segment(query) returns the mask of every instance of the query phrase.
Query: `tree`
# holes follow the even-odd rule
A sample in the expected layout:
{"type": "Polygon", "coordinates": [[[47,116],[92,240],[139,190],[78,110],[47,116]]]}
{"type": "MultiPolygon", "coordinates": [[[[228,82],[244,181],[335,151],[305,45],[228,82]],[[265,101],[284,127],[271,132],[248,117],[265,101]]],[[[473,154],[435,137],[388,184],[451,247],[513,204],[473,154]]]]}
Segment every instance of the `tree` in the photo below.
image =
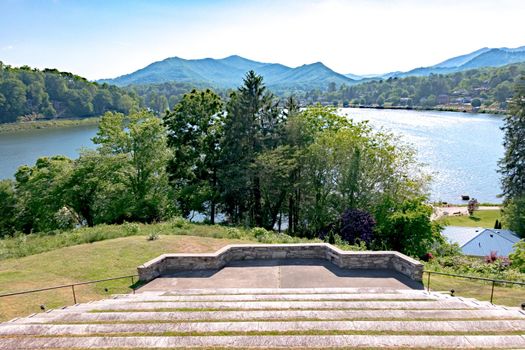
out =
{"type": "Polygon", "coordinates": [[[471,101],[471,106],[475,108],[477,108],[481,106],[481,102],[480,99],[476,98],[471,101]]]}
{"type": "Polygon", "coordinates": [[[342,239],[352,244],[356,244],[360,241],[365,243],[368,245],[372,242],[374,234],[374,230],[376,223],[371,214],[365,211],[357,209],[347,209],[341,214],[338,232],[342,239]]]}
{"type": "Polygon", "coordinates": [[[260,181],[260,177],[254,167],[258,155],[277,146],[282,135],[283,116],[272,94],[266,91],[262,77],[251,71],[246,74],[243,85],[231,95],[230,100],[226,107],[227,114],[225,122],[221,153],[221,165],[219,177],[223,201],[225,205],[225,209],[232,221],[238,223],[246,223],[251,226],[263,227],[263,206],[260,181]]]}
{"type": "Polygon", "coordinates": [[[121,223],[126,220],[132,220],[131,211],[131,206],[134,200],[125,184],[127,179],[128,160],[125,154],[101,154],[95,151],[83,150],[74,164],[74,168],[64,185],[64,199],[67,206],[75,211],[82,223],[91,226],[102,223],[121,223]]]}
{"type": "Polygon", "coordinates": [[[471,198],[473,199],[470,199],[467,205],[467,210],[470,216],[471,216],[475,213],[473,212],[479,208],[479,204],[477,200],[475,198],[471,198]]]}
{"type": "Polygon", "coordinates": [[[150,222],[164,218],[172,208],[171,201],[171,192],[169,188],[166,168],[170,153],[167,147],[166,132],[161,120],[150,113],[145,111],[133,112],[126,118],[123,114],[108,112],[102,117],[97,134],[92,140],[99,145],[98,151],[104,156],[122,156],[126,161],[124,184],[132,196],[130,212],[130,219],[140,221],[150,222]]]}
{"type": "Polygon", "coordinates": [[[40,157],[34,167],[24,166],[20,167],[15,175],[16,182],[17,204],[17,225],[19,229],[26,233],[53,230],[59,228],[55,215],[57,212],[65,206],[64,195],[64,184],[72,170],[73,161],[63,156],[40,157]]]}
{"type": "Polygon", "coordinates": [[[525,240],[523,239],[519,241],[514,245],[514,252],[510,254],[509,253],[509,258],[513,267],[515,267],[523,273],[525,273],[525,240]]]}
{"type": "Polygon", "coordinates": [[[215,224],[216,207],[219,199],[218,180],[218,172],[220,152],[220,142],[223,132],[224,115],[222,111],[222,102],[219,96],[209,89],[204,91],[192,90],[189,94],[185,94],[181,101],[174,107],[172,112],[168,112],[164,117],[164,123],[168,132],[168,145],[173,151],[173,157],[169,160],[168,169],[171,182],[176,191],[178,201],[184,215],[188,215],[192,211],[204,212],[208,206],[211,224],[215,224]]]}
{"type": "Polygon", "coordinates": [[[499,171],[502,175],[502,186],[504,202],[503,218],[509,228],[516,231],[520,235],[525,236],[525,220],[522,215],[525,211],[525,144],[523,141],[525,138],[525,77],[522,77],[516,85],[515,92],[508,115],[505,118],[505,123],[503,129],[505,133],[503,143],[505,150],[503,158],[499,161],[499,171]]]}
{"type": "Polygon", "coordinates": [[[13,181],[9,180],[0,180],[0,238],[6,236],[12,235],[16,229],[16,207],[17,203],[16,199],[16,195],[13,181]]]}
{"type": "Polygon", "coordinates": [[[394,250],[416,257],[420,257],[429,252],[434,242],[440,241],[440,229],[439,225],[431,221],[432,208],[428,205],[422,203],[422,198],[413,198],[395,206],[391,212],[379,223],[375,242],[376,248],[389,249],[394,250]]]}

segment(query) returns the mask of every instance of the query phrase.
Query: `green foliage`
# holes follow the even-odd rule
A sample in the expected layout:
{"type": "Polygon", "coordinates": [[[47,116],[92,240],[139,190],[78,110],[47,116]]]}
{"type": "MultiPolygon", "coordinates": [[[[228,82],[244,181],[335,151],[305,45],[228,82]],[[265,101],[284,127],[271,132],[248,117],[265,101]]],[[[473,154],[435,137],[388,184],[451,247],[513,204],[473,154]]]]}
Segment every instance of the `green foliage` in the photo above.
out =
{"type": "Polygon", "coordinates": [[[170,201],[171,193],[165,168],[170,155],[167,145],[165,130],[160,120],[148,112],[141,111],[130,114],[127,118],[123,114],[108,112],[102,117],[97,135],[93,140],[99,146],[98,151],[102,156],[110,158],[116,157],[122,160],[123,169],[121,169],[122,183],[131,197],[128,203],[128,219],[148,222],[165,218],[170,215],[170,201]]]}
{"type": "Polygon", "coordinates": [[[159,239],[160,237],[159,233],[157,232],[152,232],[147,236],[147,240],[150,241],[154,241],[159,239]]]}
{"type": "Polygon", "coordinates": [[[139,99],[134,95],[114,86],[102,85],[92,83],[81,77],[66,72],[62,72],[52,69],[37,70],[26,67],[16,68],[7,65],[3,65],[0,61],[0,123],[11,123],[19,120],[24,121],[42,118],[85,117],[99,115],[108,110],[127,113],[133,108],[139,104],[139,99]]]}
{"type": "Polygon", "coordinates": [[[517,233],[520,237],[525,238],[525,196],[521,196],[506,200],[505,205],[502,211],[503,220],[506,226],[511,230],[517,233]]]}
{"type": "Polygon", "coordinates": [[[10,180],[0,180],[0,238],[4,236],[9,236],[14,234],[16,230],[16,206],[17,202],[14,185],[14,182],[10,180]]]}
{"type": "Polygon", "coordinates": [[[168,166],[171,182],[177,193],[177,199],[181,210],[186,216],[192,211],[204,212],[209,206],[210,216],[210,222],[214,225],[216,206],[219,195],[217,188],[218,177],[217,173],[219,164],[220,150],[219,142],[222,136],[222,126],[224,119],[222,108],[222,102],[219,96],[209,90],[203,91],[192,90],[190,94],[185,94],[181,101],[174,107],[172,112],[166,113],[164,121],[168,131],[168,145],[173,151],[173,156],[168,166]]]}
{"type": "Polygon", "coordinates": [[[139,234],[140,230],[140,226],[136,223],[129,222],[125,222],[122,224],[122,228],[127,235],[135,235],[139,234]]]}
{"type": "Polygon", "coordinates": [[[458,109],[463,110],[468,102],[474,107],[480,107],[488,111],[506,110],[506,100],[512,97],[512,86],[525,71],[525,63],[519,63],[496,68],[483,68],[460,72],[445,74],[432,74],[428,76],[411,76],[403,78],[389,78],[385,80],[374,80],[350,86],[342,85],[335,92],[315,90],[304,92],[298,96],[309,103],[324,102],[335,102],[341,104],[345,101],[350,101],[354,105],[375,105],[388,107],[393,106],[414,108],[418,107],[425,108],[444,107],[449,106],[453,109],[455,103],[458,109]]]}
{"type": "Polygon", "coordinates": [[[525,273],[525,240],[523,239],[519,241],[514,245],[514,252],[511,254],[509,256],[512,266],[519,270],[520,272],[525,273]]]}
{"type": "Polygon", "coordinates": [[[176,229],[185,229],[189,228],[190,224],[189,221],[184,218],[180,217],[175,217],[171,219],[170,220],[171,226],[176,229]]]}
{"type": "Polygon", "coordinates": [[[60,227],[61,223],[60,215],[56,215],[65,205],[64,198],[65,194],[64,189],[64,185],[72,171],[73,167],[73,161],[63,156],[49,157],[39,158],[34,167],[24,166],[20,167],[15,175],[16,180],[17,206],[17,223],[18,229],[27,233],[34,231],[49,231],[60,227]]]}
{"type": "Polygon", "coordinates": [[[524,238],[525,236],[525,144],[523,141],[525,138],[525,74],[516,85],[509,113],[505,119],[505,124],[503,129],[505,133],[504,140],[505,153],[499,164],[500,168],[499,170],[502,175],[502,186],[505,206],[503,212],[503,218],[507,226],[524,238]]]}
{"type": "Polygon", "coordinates": [[[229,217],[236,223],[246,223],[250,226],[272,228],[268,219],[276,216],[270,205],[263,203],[263,194],[261,190],[261,176],[253,165],[262,153],[276,148],[280,140],[283,122],[283,116],[272,94],[267,91],[263,83],[263,78],[251,71],[246,74],[243,85],[231,95],[226,108],[227,113],[224,128],[224,134],[221,144],[221,167],[218,173],[220,191],[225,210],[229,217]]]}
{"type": "Polygon", "coordinates": [[[487,262],[481,258],[477,257],[471,257],[458,254],[460,255],[452,255],[434,258],[425,264],[425,269],[442,272],[464,275],[515,281],[521,281],[525,280],[525,274],[513,265],[510,265],[508,260],[499,258],[491,262],[487,262]]]}
{"type": "Polygon", "coordinates": [[[378,231],[377,235],[379,242],[375,243],[390,249],[395,250],[411,256],[420,257],[429,252],[436,241],[441,240],[440,230],[440,226],[429,219],[433,209],[428,205],[423,204],[420,199],[412,199],[405,201],[399,205],[393,208],[394,210],[386,215],[383,220],[378,222],[378,231]]]}

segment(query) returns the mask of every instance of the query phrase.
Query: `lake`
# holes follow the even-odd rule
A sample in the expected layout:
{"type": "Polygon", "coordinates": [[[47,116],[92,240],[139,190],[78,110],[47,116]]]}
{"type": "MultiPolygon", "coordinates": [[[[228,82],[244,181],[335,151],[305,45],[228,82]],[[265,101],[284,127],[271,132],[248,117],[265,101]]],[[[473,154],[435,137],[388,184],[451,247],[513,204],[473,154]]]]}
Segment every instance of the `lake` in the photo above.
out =
{"type": "MultiPolygon", "coordinates": [[[[401,136],[404,141],[413,144],[418,152],[418,160],[426,164],[426,171],[433,173],[433,184],[431,190],[431,199],[436,201],[440,200],[460,204],[460,194],[467,194],[476,198],[481,202],[498,203],[502,201],[496,196],[500,193],[499,175],[496,170],[498,161],[503,155],[503,133],[500,129],[503,124],[503,117],[494,115],[446,112],[361,109],[340,109],[340,113],[347,115],[357,121],[368,120],[374,128],[384,127],[401,136]]],[[[74,158],[82,147],[94,148],[91,138],[96,134],[96,126],[43,129],[0,134],[0,178],[11,178],[19,166],[24,164],[33,165],[38,157],[59,154],[74,158]]]]}

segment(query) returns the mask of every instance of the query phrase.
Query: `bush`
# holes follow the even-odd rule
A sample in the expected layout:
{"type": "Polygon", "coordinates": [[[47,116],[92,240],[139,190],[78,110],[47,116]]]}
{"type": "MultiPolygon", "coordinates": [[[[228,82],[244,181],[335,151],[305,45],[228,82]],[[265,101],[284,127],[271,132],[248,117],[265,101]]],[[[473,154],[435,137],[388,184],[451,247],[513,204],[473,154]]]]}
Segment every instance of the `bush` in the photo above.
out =
{"type": "Polygon", "coordinates": [[[370,213],[357,209],[348,209],[340,216],[340,234],[342,239],[352,244],[356,243],[358,241],[368,244],[372,241],[374,229],[376,222],[370,213]]]}
{"type": "Polygon", "coordinates": [[[156,232],[151,232],[147,237],[147,241],[154,241],[159,239],[160,237],[159,233],[155,231],[156,232]]]}
{"type": "Polygon", "coordinates": [[[270,232],[267,230],[263,228],[259,227],[255,227],[251,229],[250,232],[254,237],[258,239],[264,236],[270,235],[270,232]]]}
{"type": "Polygon", "coordinates": [[[525,273],[525,239],[522,239],[514,245],[514,249],[515,249],[513,253],[509,255],[509,258],[511,262],[512,267],[516,268],[518,270],[523,273],[525,273]]]}
{"type": "Polygon", "coordinates": [[[190,225],[189,221],[184,218],[180,217],[175,217],[170,220],[170,222],[172,227],[178,229],[186,229],[190,227],[190,225]]]}
{"type": "Polygon", "coordinates": [[[136,223],[134,223],[124,222],[122,226],[123,229],[127,236],[128,235],[136,235],[140,232],[140,228],[138,224],[136,223]]]}
{"type": "Polygon", "coordinates": [[[226,234],[227,238],[236,239],[240,239],[243,237],[243,233],[238,229],[233,227],[228,227],[226,230],[226,234]]]}

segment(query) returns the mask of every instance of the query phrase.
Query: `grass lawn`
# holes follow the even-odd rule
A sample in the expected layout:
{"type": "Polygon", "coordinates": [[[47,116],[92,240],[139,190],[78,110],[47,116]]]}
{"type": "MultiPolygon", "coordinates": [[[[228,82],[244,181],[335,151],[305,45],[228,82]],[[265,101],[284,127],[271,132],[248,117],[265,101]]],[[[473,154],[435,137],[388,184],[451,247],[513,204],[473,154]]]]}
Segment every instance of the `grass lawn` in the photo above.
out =
{"type": "MultiPolygon", "coordinates": [[[[473,298],[484,301],[490,301],[492,283],[483,281],[472,280],[440,275],[431,275],[430,286],[432,291],[448,292],[453,288],[455,292],[455,296],[473,298]]],[[[516,285],[512,287],[496,284],[494,290],[493,304],[520,307],[523,302],[525,302],[525,287],[516,285]]],[[[427,279],[428,275],[425,273],[423,277],[425,288],[427,287],[427,279]]]]}
{"type": "Polygon", "coordinates": [[[493,228],[495,223],[496,219],[501,221],[501,214],[500,210],[479,210],[475,211],[473,216],[450,216],[439,219],[440,220],[436,221],[445,226],[459,226],[474,227],[493,228]]]}
{"type": "MultiPolygon", "coordinates": [[[[227,244],[245,242],[249,241],[234,239],[219,239],[208,237],[201,237],[177,235],[161,235],[159,240],[148,241],[145,236],[136,236],[120,238],[62,248],[39,254],[19,258],[0,261],[0,294],[11,292],[106,278],[135,274],[137,266],[166,252],[213,252],[227,244]]],[[[24,295],[0,298],[0,321],[5,321],[14,317],[27,315],[40,311],[40,305],[45,304],[47,308],[53,308],[74,303],[70,287],[57,290],[34,293],[24,295]]],[[[127,279],[75,287],[78,302],[100,299],[105,297],[104,288],[109,288],[109,294],[122,293],[128,293],[132,281],[127,279]]]]}

